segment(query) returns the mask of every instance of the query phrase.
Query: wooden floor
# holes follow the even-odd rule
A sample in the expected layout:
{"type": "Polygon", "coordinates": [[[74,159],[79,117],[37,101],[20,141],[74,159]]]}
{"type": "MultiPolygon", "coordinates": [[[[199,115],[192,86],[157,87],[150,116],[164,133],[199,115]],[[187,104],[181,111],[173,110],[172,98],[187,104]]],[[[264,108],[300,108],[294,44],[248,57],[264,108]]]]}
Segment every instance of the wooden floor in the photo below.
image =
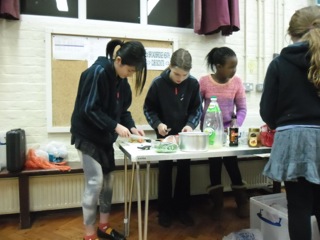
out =
{"type": "MultiPolygon", "coordinates": [[[[225,193],[225,205],[223,219],[218,222],[213,222],[210,218],[210,210],[211,204],[207,196],[196,196],[192,197],[192,202],[190,210],[191,215],[195,218],[195,227],[186,227],[175,220],[170,228],[163,228],[157,224],[157,218],[156,201],[150,201],[149,216],[148,239],[153,240],[220,240],[225,236],[234,231],[249,228],[249,218],[243,219],[239,219],[235,214],[235,203],[231,193],[225,193]]],[[[82,239],[83,234],[82,217],[81,209],[68,209],[68,210],[33,213],[33,223],[31,229],[19,229],[19,219],[18,215],[8,215],[0,216],[0,240],[53,240],[82,239]]],[[[112,226],[119,231],[123,232],[123,212],[124,208],[123,204],[115,204],[112,209],[111,220],[112,226]]],[[[131,224],[130,227],[130,235],[126,240],[138,240],[138,234],[137,211],[136,204],[133,204],[131,224]]],[[[250,196],[260,195],[258,194],[249,192],[250,196]]]]}

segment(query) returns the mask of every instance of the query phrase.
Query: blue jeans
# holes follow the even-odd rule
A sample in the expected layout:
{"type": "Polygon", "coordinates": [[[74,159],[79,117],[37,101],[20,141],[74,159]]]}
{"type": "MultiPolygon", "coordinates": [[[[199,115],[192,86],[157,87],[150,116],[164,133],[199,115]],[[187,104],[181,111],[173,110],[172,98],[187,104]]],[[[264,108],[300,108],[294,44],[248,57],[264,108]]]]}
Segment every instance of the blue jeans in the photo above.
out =
{"type": "Polygon", "coordinates": [[[315,215],[318,225],[319,230],[320,228],[319,224],[320,222],[320,185],[314,184],[307,181],[303,178],[298,178],[298,181],[285,181],[285,186],[287,198],[288,206],[288,217],[289,235],[291,240],[311,240],[311,216],[315,215]]]}

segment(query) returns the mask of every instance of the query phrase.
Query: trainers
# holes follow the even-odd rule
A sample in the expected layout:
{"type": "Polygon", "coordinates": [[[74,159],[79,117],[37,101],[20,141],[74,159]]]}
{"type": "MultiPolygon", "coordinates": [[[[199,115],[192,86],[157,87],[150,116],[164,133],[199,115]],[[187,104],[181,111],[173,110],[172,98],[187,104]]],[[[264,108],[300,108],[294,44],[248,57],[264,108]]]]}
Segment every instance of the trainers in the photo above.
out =
{"type": "Polygon", "coordinates": [[[110,227],[109,227],[104,231],[100,230],[100,228],[97,229],[97,233],[98,237],[102,239],[117,240],[126,240],[125,236],[115,230],[110,227]]]}
{"type": "Polygon", "coordinates": [[[82,239],[85,240],[99,240],[97,236],[93,235],[90,237],[91,236],[86,236],[82,239]]]}
{"type": "Polygon", "coordinates": [[[158,216],[158,224],[163,227],[168,228],[170,227],[172,223],[172,219],[171,215],[165,212],[160,212],[158,216]]]}
{"type": "Polygon", "coordinates": [[[179,221],[184,225],[187,226],[194,226],[194,221],[192,217],[185,211],[180,211],[177,216],[179,221]]]}

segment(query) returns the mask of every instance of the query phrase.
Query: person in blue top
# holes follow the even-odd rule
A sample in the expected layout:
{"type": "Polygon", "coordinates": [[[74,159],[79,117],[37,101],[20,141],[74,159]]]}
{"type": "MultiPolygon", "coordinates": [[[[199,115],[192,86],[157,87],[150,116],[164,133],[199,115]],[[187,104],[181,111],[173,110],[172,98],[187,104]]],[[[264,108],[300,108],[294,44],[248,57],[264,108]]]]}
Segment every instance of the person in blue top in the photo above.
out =
{"type": "Polygon", "coordinates": [[[260,114],[262,118],[269,127],[276,130],[270,158],[264,169],[263,174],[276,181],[284,181],[288,205],[288,221],[290,240],[311,240],[311,215],[315,215],[320,230],[320,122],[320,6],[312,6],[300,9],[293,14],[289,23],[288,33],[294,43],[284,48],[279,55],[270,63],[265,78],[263,91],[260,103],[260,114]]]}
{"type": "MultiPolygon", "coordinates": [[[[149,124],[155,131],[157,138],[163,138],[169,134],[176,135],[180,132],[189,132],[196,128],[200,120],[202,109],[198,80],[189,74],[192,66],[192,59],[191,55],[187,50],[180,48],[172,54],[169,67],[153,80],[146,97],[144,104],[144,114],[149,124]],[[171,128],[170,132],[167,131],[171,128]]],[[[159,213],[158,224],[164,227],[170,227],[175,214],[183,225],[190,226],[194,224],[193,218],[188,213],[188,209],[190,194],[190,160],[177,160],[177,174],[173,197],[172,196],[172,176],[173,160],[159,161],[158,196],[158,207],[159,213]]]]}
{"type": "Polygon", "coordinates": [[[81,74],[74,108],[71,119],[71,143],[78,149],[79,155],[83,165],[83,169],[85,177],[85,187],[82,205],[85,230],[84,240],[108,239],[115,240],[123,240],[126,238],[121,234],[110,227],[109,220],[111,206],[113,186],[113,177],[112,172],[115,168],[115,164],[113,144],[116,140],[118,136],[125,137],[130,137],[131,134],[145,135],[143,131],[136,128],[130,112],[128,110],[131,104],[132,98],[131,89],[127,79],[129,77],[135,76],[134,80],[137,93],[141,93],[146,81],[146,52],[144,47],[139,41],[132,41],[124,42],[116,39],[111,41],[107,44],[106,57],[98,57],[95,63],[81,74]],[[98,200],[100,214],[98,230],[95,229],[95,225],[98,200]],[[121,47],[115,52],[116,46],[121,47]]]}

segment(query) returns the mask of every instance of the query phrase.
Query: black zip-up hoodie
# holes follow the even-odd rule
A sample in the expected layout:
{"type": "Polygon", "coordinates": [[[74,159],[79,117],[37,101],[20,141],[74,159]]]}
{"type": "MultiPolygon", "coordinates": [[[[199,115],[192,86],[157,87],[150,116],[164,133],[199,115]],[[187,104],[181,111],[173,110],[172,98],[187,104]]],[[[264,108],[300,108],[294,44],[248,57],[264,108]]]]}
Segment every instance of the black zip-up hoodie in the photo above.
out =
{"type": "Polygon", "coordinates": [[[118,136],[115,132],[116,125],[119,123],[130,129],[135,126],[131,114],[128,110],[131,104],[132,98],[132,94],[130,86],[126,78],[122,79],[116,76],[116,73],[113,65],[113,61],[108,59],[105,57],[99,57],[93,65],[82,73],[80,78],[77,95],[74,108],[72,115],[71,122],[72,144],[74,144],[74,138],[85,140],[94,144],[99,147],[112,146],[118,136]]]}
{"type": "Polygon", "coordinates": [[[264,88],[260,103],[260,114],[264,122],[269,125],[270,128],[274,129],[281,126],[292,125],[320,125],[320,98],[317,93],[317,90],[312,83],[308,80],[307,75],[310,64],[310,56],[308,53],[308,44],[305,42],[297,42],[297,43],[290,45],[282,50],[280,55],[273,60],[270,64],[267,71],[264,83],[264,88]]]}
{"type": "Polygon", "coordinates": [[[153,81],[148,91],[144,104],[144,114],[149,124],[156,132],[158,138],[163,137],[158,134],[157,128],[160,123],[165,123],[168,127],[173,129],[169,133],[173,135],[181,132],[182,128],[187,125],[193,129],[198,126],[202,111],[201,99],[198,80],[189,74],[189,77],[179,84],[174,83],[169,77],[170,69],[167,69],[162,72],[160,76],[156,77],[153,81]]]}

